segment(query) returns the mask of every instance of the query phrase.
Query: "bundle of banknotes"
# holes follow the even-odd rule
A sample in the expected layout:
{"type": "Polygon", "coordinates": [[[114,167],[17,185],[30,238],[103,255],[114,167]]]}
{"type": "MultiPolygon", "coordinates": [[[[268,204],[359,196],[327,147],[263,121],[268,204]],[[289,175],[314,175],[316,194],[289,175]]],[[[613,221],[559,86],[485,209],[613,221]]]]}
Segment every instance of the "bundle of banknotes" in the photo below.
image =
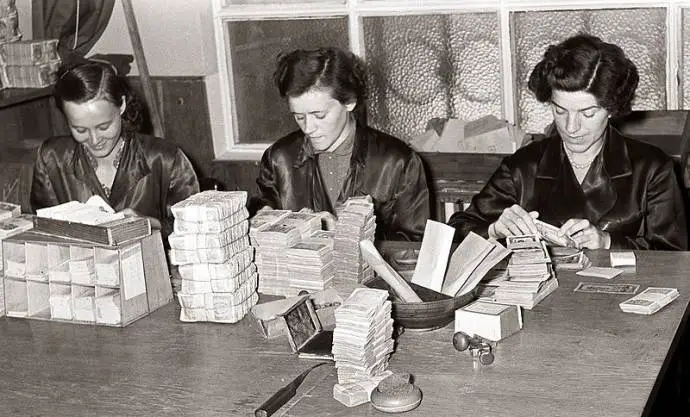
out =
{"type": "Polygon", "coordinates": [[[46,39],[44,40],[34,40],[0,43],[0,78],[4,87],[13,88],[37,88],[49,86],[56,81],[58,69],[61,64],[57,49],[58,39],[46,39]]]}
{"type": "Polygon", "coordinates": [[[648,287],[648,288],[636,295],[620,303],[619,306],[622,311],[631,313],[649,315],[653,314],[676,299],[679,295],[678,289],[674,288],[648,287]]]}
{"type": "Polygon", "coordinates": [[[335,325],[332,350],[338,375],[338,384],[347,384],[370,380],[383,373],[387,367],[389,357],[393,350],[393,320],[391,316],[391,302],[387,291],[368,288],[357,288],[352,293],[335,311],[335,325]]]}
{"type": "Polygon", "coordinates": [[[337,210],[338,220],[335,227],[334,246],[336,265],[336,277],[340,280],[347,280],[357,282],[362,282],[374,277],[374,271],[362,257],[358,243],[363,240],[374,241],[376,226],[376,219],[373,202],[369,196],[363,197],[351,197],[337,210]]]}
{"type": "Polygon", "coordinates": [[[253,261],[253,249],[249,244],[249,230],[248,213],[246,207],[247,193],[243,191],[204,191],[176,204],[171,208],[174,218],[174,231],[169,237],[171,263],[178,265],[178,270],[182,279],[181,290],[177,295],[182,309],[180,317],[181,321],[210,321],[228,323],[234,323],[242,319],[258,301],[257,286],[258,276],[256,267],[253,261]]]}

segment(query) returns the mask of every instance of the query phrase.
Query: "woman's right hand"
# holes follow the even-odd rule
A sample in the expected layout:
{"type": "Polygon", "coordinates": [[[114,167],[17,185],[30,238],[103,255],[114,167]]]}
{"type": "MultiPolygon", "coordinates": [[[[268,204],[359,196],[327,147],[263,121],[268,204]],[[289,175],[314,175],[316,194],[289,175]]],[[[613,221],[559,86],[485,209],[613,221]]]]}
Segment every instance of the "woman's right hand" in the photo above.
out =
{"type": "Polygon", "coordinates": [[[533,220],[539,216],[539,213],[535,211],[528,212],[519,205],[515,204],[510,207],[504,209],[497,221],[489,225],[488,232],[489,237],[496,239],[500,239],[509,236],[532,234],[538,234],[538,230],[533,220]]]}

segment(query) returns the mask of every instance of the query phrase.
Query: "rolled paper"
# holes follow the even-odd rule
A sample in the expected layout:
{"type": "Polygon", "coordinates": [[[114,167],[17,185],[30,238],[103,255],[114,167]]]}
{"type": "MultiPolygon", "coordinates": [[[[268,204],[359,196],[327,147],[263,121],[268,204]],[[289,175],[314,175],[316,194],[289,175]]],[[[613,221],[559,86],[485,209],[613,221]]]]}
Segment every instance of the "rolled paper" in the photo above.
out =
{"type": "Polygon", "coordinates": [[[422,300],[403,278],[385,261],[371,241],[367,240],[363,240],[359,243],[362,255],[368,263],[378,274],[393,290],[400,298],[403,302],[421,303],[422,300]]]}

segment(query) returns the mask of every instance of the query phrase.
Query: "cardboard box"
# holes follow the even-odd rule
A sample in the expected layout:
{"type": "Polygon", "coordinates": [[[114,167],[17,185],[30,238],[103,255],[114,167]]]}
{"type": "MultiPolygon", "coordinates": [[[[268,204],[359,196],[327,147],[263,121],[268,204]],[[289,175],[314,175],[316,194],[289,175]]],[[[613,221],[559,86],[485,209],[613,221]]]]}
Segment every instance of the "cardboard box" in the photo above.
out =
{"type": "Polygon", "coordinates": [[[505,338],[518,331],[522,328],[522,321],[520,307],[513,305],[508,305],[492,303],[483,301],[476,301],[455,311],[455,332],[462,332],[471,336],[475,335],[491,341],[498,341],[505,338]]]}

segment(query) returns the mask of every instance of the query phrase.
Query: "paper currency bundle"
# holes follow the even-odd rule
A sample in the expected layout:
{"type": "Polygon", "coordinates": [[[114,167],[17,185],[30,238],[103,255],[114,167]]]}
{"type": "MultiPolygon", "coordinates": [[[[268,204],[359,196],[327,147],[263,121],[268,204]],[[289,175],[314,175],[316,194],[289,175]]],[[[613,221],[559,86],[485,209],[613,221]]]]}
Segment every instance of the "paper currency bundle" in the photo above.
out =
{"type": "Polygon", "coordinates": [[[383,373],[387,366],[389,357],[393,350],[393,320],[391,316],[391,303],[388,299],[388,291],[366,288],[357,288],[352,293],[335,311],[335,325],[332,350],[338,374],[338,384],[349,384],[369,380],[383,373]]]}
{"type": "Polygon", "coordinates": [[[0,78],[4,87],[19,88],[39,88],[49,86],[56,81],[59,67],[61,63],[57,50],[58,39],[47,39],[45,40],[32,40],[4,43],[0,44],[0,78]]]}
{"type": "Polygon", "coordinates": [[[374,213],[374,208],[371,198],[367,197],[353,197],[348,199],[338,211],[338,220],[336,224],[334,236],[334,247],[336,263],[336,278],[357,282],[361,282],[373,276],[373,270],[366,262],[361,255],[359,245],[360,240],[374,240],[376,227],[376,217],[374,213]]]}
{"type": "Polygon", "coordinates": [[[335,273],[333,261],[333,246],[322,238],[311,240],[311,236],[321,232],[321,219],[319,215],[305,211],[295,212],[284,210],[263,210],[250,220],[250,236],[252,244],[256,250],[256,260],[259,276],[259,292],[266,294],[286,296],[296,296],[301,290],[315,291],[324,289],[331,285],[335,273]]]}
{"type": "Polygon", "coordinates": [[[254,250],[249,244],[249,228],[248,213],[246,209],[247,193],[243,191],[224,192],[220,191],[204,191],[172,206],[171,210],[175,218],[174,231],[169,237],[171,263],[177,265],[182,281],[181,290],[178,294],[181,309],[180,320],[185,321],[211,321],[229,323],[234,323],[242,319],[258,301],[257,286],[258,276],[256,266],[253,261],[254,250]]]}

